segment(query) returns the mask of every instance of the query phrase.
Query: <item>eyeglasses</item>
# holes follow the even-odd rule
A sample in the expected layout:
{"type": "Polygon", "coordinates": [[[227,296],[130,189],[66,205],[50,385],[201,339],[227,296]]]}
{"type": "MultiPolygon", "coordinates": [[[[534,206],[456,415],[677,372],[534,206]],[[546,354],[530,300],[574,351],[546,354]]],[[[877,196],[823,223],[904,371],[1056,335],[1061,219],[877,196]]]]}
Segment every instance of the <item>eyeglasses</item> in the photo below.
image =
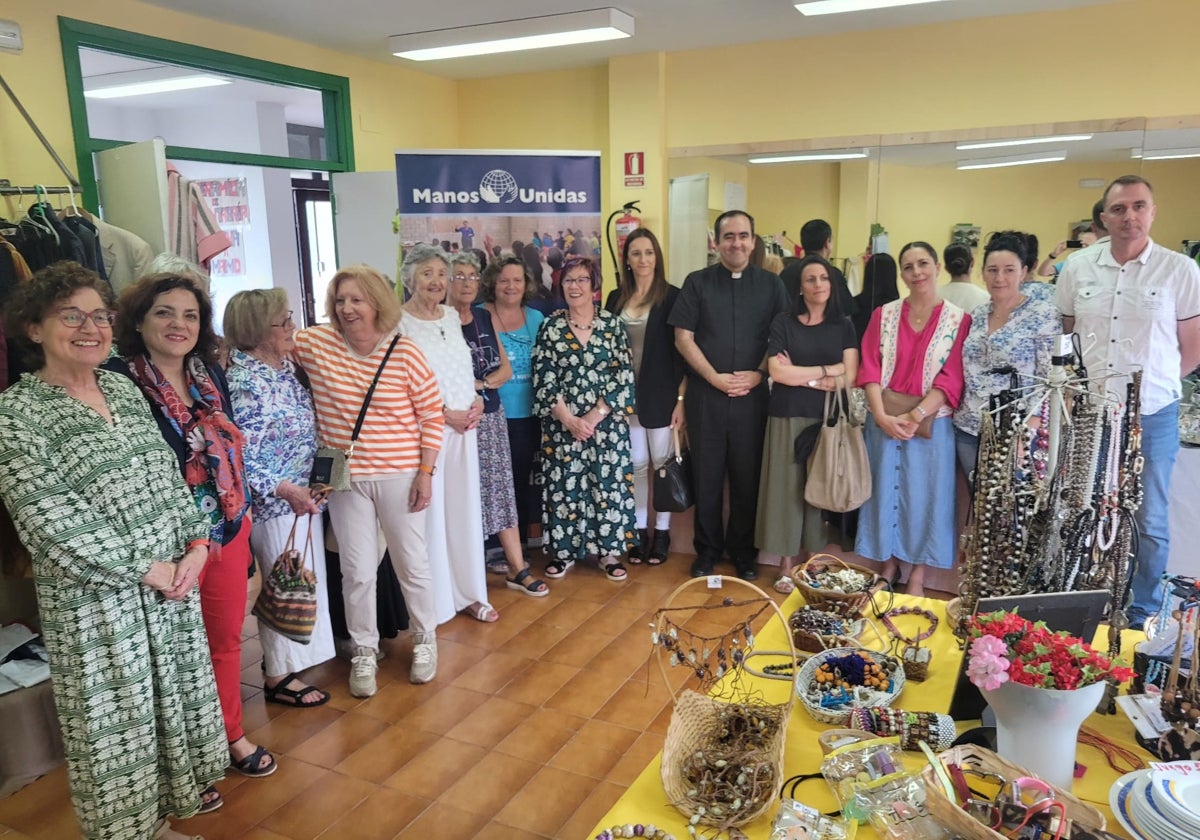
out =
{"type": "Polygon", "coordinates": [[[585,276],[581,277],[575,277],[563,278],[561,282],[564,285],[591,285],[592,281],[590,276],[585,276]]]}
{"type": "Polygon", "coordinates": [[[471,282],[477,282],[480,280],[480,276],[476,273],[465,274],[457,273],[451,277],[452,282],[462,283],[471,282]]]}
{"type": "Polygon", "coordinates": [[[293,311],[289,310],[286,314],[285,319],[280,323],[277,324],[273,323],[269,325],[272,327],[285,328],[289,326],[294,326],[293,311]]]}
{"type": "Polygon", "coordinates": [[[110,328],[114,325],[117,315],[115,311],[103,308],[97,309],[91,312],[86,312],[76,307],[65,307],[60,309],[56,313],[61,323],[69,328],[79,328],[90,318],[98,328],[103,327],[110,328]]]}

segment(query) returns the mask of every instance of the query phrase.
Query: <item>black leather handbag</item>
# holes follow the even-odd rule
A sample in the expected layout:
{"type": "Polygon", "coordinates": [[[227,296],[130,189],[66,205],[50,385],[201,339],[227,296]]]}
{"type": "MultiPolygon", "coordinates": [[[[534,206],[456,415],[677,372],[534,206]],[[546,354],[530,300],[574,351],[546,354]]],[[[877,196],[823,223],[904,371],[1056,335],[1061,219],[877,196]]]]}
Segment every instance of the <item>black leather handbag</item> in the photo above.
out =
{"type": "Polygon", "coordinates": [[[689,451],[681,447],[679,429],[674,429],[673,434],[673,454],[655,468],[653,476],[652,503],[655,511],[676,513],[685,511],[693,505],[691,460],[689,451]]]}

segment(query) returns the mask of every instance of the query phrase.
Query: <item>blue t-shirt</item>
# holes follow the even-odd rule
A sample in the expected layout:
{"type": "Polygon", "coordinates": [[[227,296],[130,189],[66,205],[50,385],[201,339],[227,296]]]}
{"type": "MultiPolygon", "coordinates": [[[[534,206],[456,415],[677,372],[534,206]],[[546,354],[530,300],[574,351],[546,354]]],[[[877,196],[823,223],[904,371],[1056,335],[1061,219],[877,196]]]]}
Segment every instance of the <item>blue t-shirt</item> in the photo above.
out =
{"type": "Polygon", "coordinates": [[[494,325],[507,354],[513,371],[513,377],[498,389],[502,406],[507,417],[511,419],[530,418],[533,413],[532,350],[544,317],[540,312],[527,306],[523,308],[525,318],[524,325],[510,332],[504,332],[498,318],[493,318],[494,325]]]}

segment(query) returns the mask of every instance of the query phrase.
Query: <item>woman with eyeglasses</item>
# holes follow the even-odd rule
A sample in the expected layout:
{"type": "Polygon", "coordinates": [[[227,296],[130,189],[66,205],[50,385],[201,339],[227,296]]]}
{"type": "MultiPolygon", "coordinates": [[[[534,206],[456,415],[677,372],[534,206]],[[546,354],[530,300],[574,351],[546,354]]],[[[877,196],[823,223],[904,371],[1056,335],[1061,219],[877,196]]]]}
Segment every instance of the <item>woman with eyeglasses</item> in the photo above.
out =
{"type": "Polygon", "coordinates": [[[100,368],[111,350],[115,314],[111,287],[95,273],[75,263],[61,262],[42,270],[16,288],[6,305],[9,339],[18,345],[34,369],[0,396],[0,495],[32,557],[44,639],[49,654],[55,705],[65,745],[72,801],[83,836],[89,840],[136,838],[183,840],[167,823],[167,816],[185,817],[221,806],[213,783],[224,776],[229,759],[196,583],[209,554],[210,522],[198,509],[137,387],[124,377],[100,368]]]}
{"type": "Polygon", "coordinates": [[[549,317],[541,329],[533,353],[534,410],[543,422],[542,447],[543,521],[549,541],[546,576],[561,579],[580,559],[595,556],[606,577],[613,582],[625,582],[628,572],[619,559],[634,541],[636,524],[628,417],[634,412],[634,376],[626,332],[617,316],[595,306],[592,298],[601,285],[597,264],[586,257],[570,256],[564,262],[562,284],[568,308],[549,317]]]}
{"type": "Polygon", "coordinates": [[[266,701],[289,706],[309,707],[323,705],[331,695],[302,681],[297,674],[335,656],[327,590],[323,526],[320,510],[307,486],[317,448],[316,422],[311,395],[297,377],[295,364],[289,358],[295,350],[295,326],[285,290],[278,288],[237,292],[230,300],[224,312],[225,342],[231,347],[227,375],[234,418],[246,438],[244,456],[253,505],[254,526],[250,542],[265,581],[285,547],[294,528],[294,547],[302,559],[311,551],[311,565],[318,579],[316,624],[307,643],[293,641],[260,620],[259,639],[263,654],[264,692],[266,701]]]}
{"type": "Polygon", "coordinates": [[[505,415],[510,446],[513,485],[518,521],[518,537],[525,542],[530,539],[530,524],[541,520],[541,500],[531,485],[533,466],[541,441],[541,421],[533,412],[532,349],[545,316],[529,304],[536,296],[537,286],[520,258],[508,256],[491,261],[481,276],[483,308],[491,317],[512,370],[512,376],[498,388],[498,395],[505,415]]]}
{"type": "Polygon", "coordinates": [[[242,724],[241,669],[241,642],[248,592],[248,570],[252,563],[249,541],[251,492],[246,482],[243,449],[246,440],[233,421],[227,379],[216,361],[219,345],[213,326],[212,304],[197,275],[182,272],[146,275],[122,291],[115,337],[120,355],[109,360],[106,366],[129,377],[139,386],[166,442],[175,452],[179,467],[200,511],[210,520],[210,550],[206,558],[180,567],[191,576],[199,576],[200,596],[226,732],[231,766],[247,777],[265,777],[277,770],[276,758],[262,746],[249,742],[242,724]]]}
{"type": "Polygon", "coordinates": [[[463,336],[471,350],[475,389],[484,402],[483,414],[478,418],[477,435],[479,459],[479,482],[484,537],[496,535],[504,553],[507,587],[533,597],[543,597],[549,593],[546,583],[535,577],[523,553],[518,527],[507,426],[497,390],[512,377],[512,369],[502,343],[498,340],[491,315],[484,309],[473,305],[479,290],[480,277],[478,264],[473,254],[459,254],[452,257],[448,303],[457,311],[463,336]]]}
{"type": "Polygon", "coordinates": [[[403,308],[401,326],[404,334],[420,348],[434,374],[442,401],[445,426],[432,484],[432,496],[426,520],[426,543],[433,576],[437,621],[442,624],[461,612],[481,622],[497,622],[500,613],[488,602],[483,544],[479,537],[482,530],[481,500],[478,491],[480,475],[477,438],[477,428],[484,409],[484,399],[476,393],[470,348],[463,336],[458,312],[443,304],[449,289],[449,256],[440,249],[421,244],[406,251],[400,274],[404,288],[411,296],[403,308]]]}

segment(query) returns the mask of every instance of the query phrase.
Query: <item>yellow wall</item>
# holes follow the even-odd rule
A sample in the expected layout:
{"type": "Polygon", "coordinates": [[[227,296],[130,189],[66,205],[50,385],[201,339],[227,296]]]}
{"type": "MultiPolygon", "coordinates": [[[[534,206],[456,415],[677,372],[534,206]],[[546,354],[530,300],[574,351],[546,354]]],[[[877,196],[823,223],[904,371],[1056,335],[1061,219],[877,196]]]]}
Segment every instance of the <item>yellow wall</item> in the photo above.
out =
{"type": "Polygon", "coordinates": [[[748,206],[755,218],[757,231],[763,235],[776,235],[785,230],[789,239],[799,244],[801,226],[808,220],[822,218],[836,226],[838,218],[840,167],[837,163],[814,163],[808,164],[748,165],[748,206]]]}
{"type": "MultiPolygon", "coordinates": [[[[392,169],[395,148],[454,147],[459,144],[457,82],[413,71],[405,67],[355,57],[266,33],[174,12],[130,0],[55,0],[4,0],[2,15],[21,24],[26,49],[17,55],[0,52],[0,71],[61,156],[74,171],[74,151],[57,20],[58,15],[205,47],[348,77],[351,85],[356,161],[358,170],[392,169]]],[[[5,96],[0,99],[0,176],[18,182],[62,183],[64,179],[5,96]]]]}

